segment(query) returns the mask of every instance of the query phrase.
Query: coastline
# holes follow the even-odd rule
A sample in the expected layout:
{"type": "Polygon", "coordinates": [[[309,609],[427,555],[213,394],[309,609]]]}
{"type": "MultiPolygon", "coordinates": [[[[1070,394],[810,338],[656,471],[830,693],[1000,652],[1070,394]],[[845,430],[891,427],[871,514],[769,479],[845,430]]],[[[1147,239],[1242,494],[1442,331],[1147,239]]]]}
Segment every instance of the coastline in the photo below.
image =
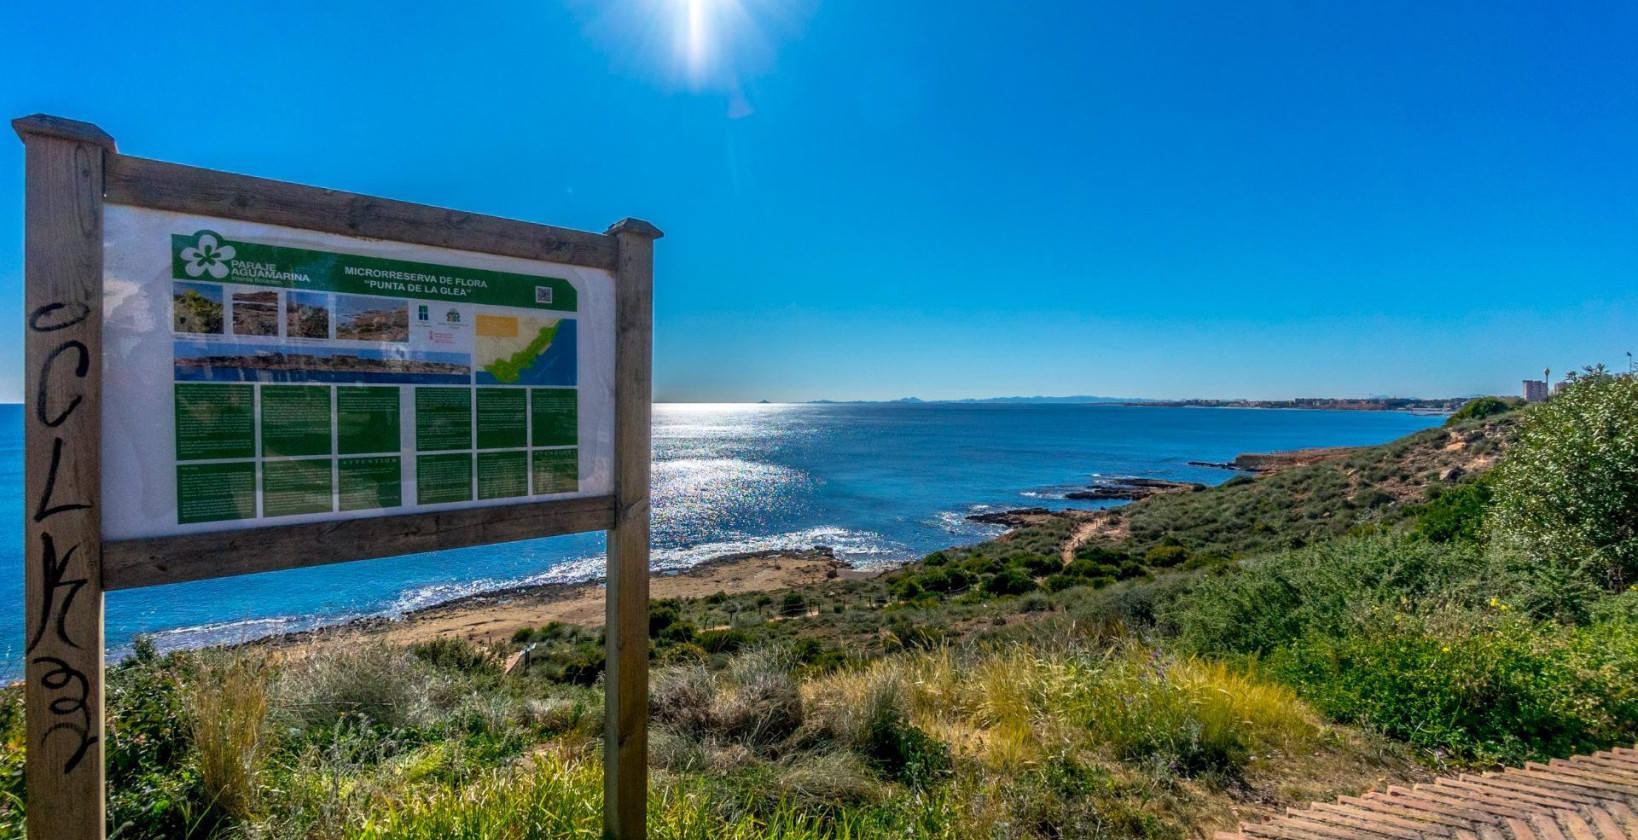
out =
{"type": "MultiPolygon", "coordinates": [[[[503,642],[520,629],[533,629],[555,622],[591,627],[602,626],[605,616],[604,581],[533,584],[474,594],[407,612],[400,618],[368,617],[312,630],[274,635],[246,643],[285,647],[343,637],[361,637],[405,646],[441,637],[458,637],[481,643],[503,642]]],[[[829,547],[817,546],[808,549],[759,551],[721,555],[682,570],[657,571],[650,574],[651,599],[707,597],[718,592],[729,594],[789,589],[837,578],[867,579],[887,570],[859,570],[836,558],[829,547]]]]}
{"type": "MultiPolygon", "coordinates": [[[[368,616],[310,629],[278,633],[225,646],[256,645],[283,648],[343,639],[368,639],[406,646],[440,637],[457,637],[481,643],[504,643],[521,629],[535,629],[554,622],[599,628],[605,621],[604,580],[600,579],[528,584],[470,594],[411,610],[397,616],[368,616]]],[[[774,549],[716,555],[684,569],[657,570],[650,573],[651,599],[702,598],[718,593],[772,592],[798,588],[837,578],[870,579],[898,566],[858,569],[837,558],[831,548],[817,545],[804,549],[774,549]]],[[[1095,535],[1120,536],[1119,520],[1107,517],[1108,507],[1051,509],[1021,506],[966,516],[969,521],[1004,527],[1009,531],[1066,515],[1077,522],[1066,554],[1095,535]]],[[[1118,507],[1156,495],[1203,489],[1201,484],[1136,477],[1104,477],[1067,498],[1112,502],[1118,507]]],[[[1260,469],[1235,463],[1219,465],[1190,462],[1191,466],[1213,466],[1264,474],[1346,455],[1360,447],[1311,447],[1263,453],[1242,453],[1235,461],[1256,460],[1260,469]]]]}

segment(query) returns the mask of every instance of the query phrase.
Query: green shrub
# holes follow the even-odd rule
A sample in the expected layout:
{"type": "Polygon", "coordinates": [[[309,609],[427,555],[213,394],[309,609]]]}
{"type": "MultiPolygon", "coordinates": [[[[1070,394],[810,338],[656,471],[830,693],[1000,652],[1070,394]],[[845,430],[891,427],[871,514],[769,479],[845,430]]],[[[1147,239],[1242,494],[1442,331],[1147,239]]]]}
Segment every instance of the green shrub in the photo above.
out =
{"type": "Polygon", "coordinates": [[[1405,512],[1414,519],[1413,534],[1419,538],[1441,543],[1459,540],[1474,541],[1480,539],[1492,494],[1492,473],[1486,473],[1478,480],[1462,484],[1448,490],[1437,488],[1430,492],[1428,503],[1407,508],[1405,512]]]}
{"type": "Polygon", "coordinates": [[[697,633],[697,627],[693,623],[685,621],[677,621],[665,627],[659,635],[658,641],[665,644],[676,644],[693,643],[697,633]]]}
{"type": "Polygon", "coordinates": [[[680,615],[676,604],[658,600],[650,605],[648,617],[648,633],[650,638],[658,638],[662,632],[673,623],[679,620],[680,615]]]}
{"type": "Polygon", "coordinates": [[[1510,411],[1517,407],[1518,403],[1492,396],[1483,396],[1468,401],[1445,421],[1444,426],[1454,426],[1466,421],[1487,419],[1510,411]]]}
{"type": "Polygon", "coordinates": [[[1630,622],[1600,624],[1571,632],[1518,617],[1444,619],[1439,623],[1402,614],[1384,614],[1352,634],[1338,637],[1310,634],[1268,657],[1268,670],[1299,689],[1303,697],[1334,719],[1363,722],[1395,738],[1471,762],[1512,764],[1603,749],[1638,739],[1638,639],[1630,622]]]}
{"type": "Polygon", "coordinates": [[[925,590],[913,572],[902,572],[891,579],[888,583],[888,590],[890,594],[901,600],[909,601],[921,596],[925,590]]]}
{"type": "Polygon", "coordinates": [[[1376,610],[1440,609],[1453,603],[1482,603],[1487,590],[1477,584],[1491,567],[1472,543],[1435,544],[1374,537],[1343,539],[1242,563],[1238,573],[1201,579],[1189,595],[1164,606],[1162,622],[1174,628],[1184,649],[1204,654],[1265,654],[1311,632],[1339,636],[1352,632],[1358,620],[1376,610]]]}
{"type": "Polygon", "coordinates": [[[983,590],[990,595],[999,596],[1016,595],[1031,591],[1036,588],[1036,583],[1032,576],[1023,570],[1016,567],[1008,567],[985,579],[983,585],[983,590]]]}
{"type": "Polygon", "coordinates": [[[1182,564],[1190,557],[1187,549],[1178,545],[1157,545],[1146,552],[1143,559],[1144,564],[1158,568],[1168,568],[1182,564]]]}
{"type": "Polygon", "coordinates": [[[723,654],[736,652],[750,643],[750,635],[743,630],[737,629],[715,629],[700,632],[694,641],[711,654],[723,654]]]}
{"type": "Polygon", "coordinates": [[[965,590],[971,585],[971,578],[966,571],[958,567],[948,566],[935,568],[920,575],[917,582],[924,590],[948,594],[965,590]]]}
{"type": "Polygon", "coordinates": [[[1016,558],[1011,562],[1014,567],[1022,570],[1031,577],[1040,577],[1061,571],[1064,567],[1063,563],[1058,557],[1035,554],[1025,554],[1016,558]]]}
{"type": "Polygon", "coordinates": [[[1205,569],[1216,571],[1221,571],[1229,567],[1233,562],[1231,558],[1215,553],[1206,552],[1194,554],[1183,564],[1182,569],[1190,571],[1205,569]]]}
{"type": "Polygon", "coordinates": [[[1131,558],[1126,552],[1112,549],[1099,545],[1089,543],[1079,547],[1075,553],[1076,561],[1086,561],[1093,564],[1118,566],[1131,558]]]}
{"type": "Polygon", "coordinates": [[[1109,576],[1114,577],[1118,572],[1118,566],[1088,557],[1078,557],[1062,569],[1062,573],[1080,577],[1109,576]]]}
{"type": "Polygon", "coordinates": [[[477,674],[500,675],[501,664],[493,653],[471,641],[457,637],[441,636],[431,640],[414,644],[409,650],[419,659],[427,664],[439,669],[477,674]]]}
{"type": "Polygon", "coordinates": [[[1086,585],[1086,578],[1077,575],[1067,574],[1058,574],[1047,577],[1041,584],[1047,591],[1055,593],[1075,587],[1086,585]]]}
{"type": "Polygon", "coordinates": [[[1579,378],[1552,399],[1524,414],[1517,440],[1495,469],[1495,496],[1491,506],[1493,536],[1549,562],[1584,571],[1602,581],[1610,590],[1619,590],[1638,579],[1638,377],[1595,374],[1579,378]]]}
{"type": "MultiPolygon", "coordinates": [[[[185,657],[175,654],[159,657],[150,641],[139,639],[132,657],[108,669],[105,767],[108,787],[108,822],[113,833],[133,837],[206,837],[226,815],[211,808],[198,768],[184,759],[192,749],[182,680],[192,672],[185,657]]],[[[19,737],[22,731],[20,700],[14,724],[19,737]]],[[[18,789],[21,794],[21,750],[16,763],[18,789]]]]}

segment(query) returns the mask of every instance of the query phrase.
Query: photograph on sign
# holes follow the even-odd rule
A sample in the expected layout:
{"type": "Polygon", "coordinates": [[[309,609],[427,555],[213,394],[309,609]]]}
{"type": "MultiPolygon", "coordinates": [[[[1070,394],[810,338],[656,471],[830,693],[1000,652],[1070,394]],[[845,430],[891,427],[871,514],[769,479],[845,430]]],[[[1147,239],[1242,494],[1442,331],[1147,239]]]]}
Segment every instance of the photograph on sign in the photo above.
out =
{"type": "Polygon", "coordinates": [[[614,373],[614,293],[611,275],[603,270],[110,204],[105,208],[103,470],[105,539],[116,540],[593,496],[612,493],[614,373]]]}

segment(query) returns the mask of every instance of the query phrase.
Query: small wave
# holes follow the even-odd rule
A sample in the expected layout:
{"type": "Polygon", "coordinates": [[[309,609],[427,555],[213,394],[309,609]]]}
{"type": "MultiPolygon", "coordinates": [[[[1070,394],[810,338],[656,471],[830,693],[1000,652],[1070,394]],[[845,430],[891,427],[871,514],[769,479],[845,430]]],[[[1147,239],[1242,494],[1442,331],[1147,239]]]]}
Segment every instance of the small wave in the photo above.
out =
{"type": "Polygon", "coordinates": [[[1044,488],[1022,491],[1018,494],[1024,498],[1041,500],[1058,501],[1066,500],[1068,493],[1086,488],[1080,486],[1067,487],[1044,488]]]}
{"type": "MultiPolygon", "coordinates": [[[[216,622],[167,629],[136,635],[150,640],[161,653],[219,645],[239,644],[270,636],[316,629],[343,624],[366,617],[363,613],[339,613],[327,615],[275,616],[216,622]]],[[[133,649],[131,643],[111,648],[110,658],[117,661],[129,655],[133,649]]]]}
{"type": "Polygon", "coordinates": [[[857,567],[869,567],[886,565],[906,559],[914,553],[906,546],[888,539],[878,533],[831,526],[822,526],[783,534],[756,536],[746,535],[728,539],[656,551],[651,566],[657,570],[682,570],[719,556],[764,551],[808,549],[820,545],[832,548],[837,558],[857,567]]]}
{"type": "Polygon", "coordinates": [[[1006,527],[992,523],[976,522],[968,518],[972,515],[998,512],[1007,508],[995,505],[973,505],[964,511],[942,511],[937,513],[932,521],[925,523],[953,535],[980,537],[988,537],[998,535],[1007,531],[1006,527]]]}

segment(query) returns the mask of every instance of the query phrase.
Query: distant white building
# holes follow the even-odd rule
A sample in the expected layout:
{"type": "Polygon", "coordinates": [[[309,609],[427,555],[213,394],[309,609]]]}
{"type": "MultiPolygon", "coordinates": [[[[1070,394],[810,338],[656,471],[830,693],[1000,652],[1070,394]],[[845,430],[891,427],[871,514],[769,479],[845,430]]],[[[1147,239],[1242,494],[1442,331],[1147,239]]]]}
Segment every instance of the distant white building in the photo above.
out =
{"type": "Polygon", "coordinates": [[[1553,385],[1551,391],[1552,395],[1556,396],[1563,392],[1569,384],[1569,380],[1561,380],[1553,385]]]}
{"type": "Polygon", "coordinates": [[[1542,380],[1523,380],[1523,393],[1524,399],[1528,402],[1536,402],[1545,401],[1548,396],[1548,390],[1547,383],[1542,380]]]}

